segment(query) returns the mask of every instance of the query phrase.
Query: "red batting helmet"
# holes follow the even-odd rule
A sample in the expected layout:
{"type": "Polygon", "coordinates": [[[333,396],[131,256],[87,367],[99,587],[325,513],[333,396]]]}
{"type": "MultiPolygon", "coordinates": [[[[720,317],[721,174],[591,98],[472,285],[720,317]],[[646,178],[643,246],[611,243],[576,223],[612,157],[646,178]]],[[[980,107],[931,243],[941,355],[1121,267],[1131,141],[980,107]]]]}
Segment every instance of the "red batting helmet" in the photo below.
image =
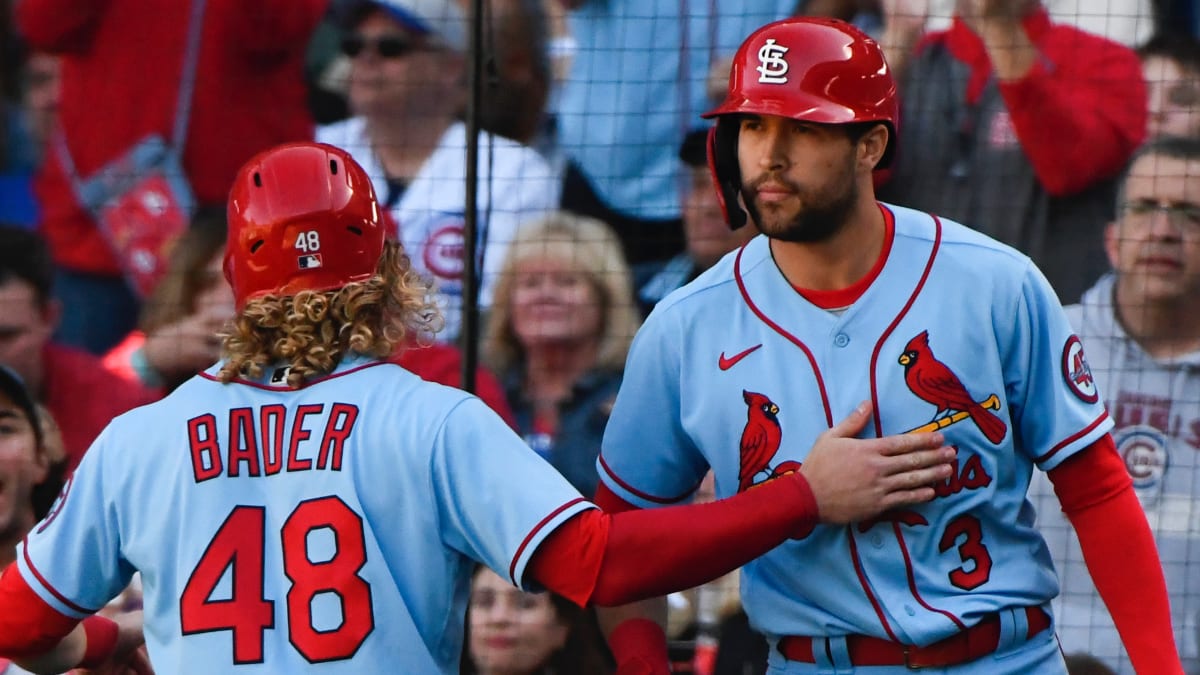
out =
{"type": "Polygon", "coordinates": [[[270,294],[291,295],[304,290],[320,291],[333,289],[373,276],[387,236],[384,221],[369,177],[347,152],[329,145],[305,142],[281,145],[258,154],[243,166],[234,181],[228,205],[228,239],[224,262],[225,275],[233,289],[237,308],[241,310],[249,299],[270,294]]]}
{"type": "Polygon", "coordinates": [[[726,101],[701,117],[718,119],[709,136],[709,162],[727,220],[733,229],[744,225],[747,215],[737,206],[741,180],[737,156],[738,123],[728,116],[742,114],[771,115],[824,124],[879,122],[888,125],[889,141],[877,168],[886,167],[893,155],[898,115],[895,84],[879,44],[853,25],[836,19],[817,17],[796,17],[773,22],[755,31],[744,41],[734,58],[726,101]]]}

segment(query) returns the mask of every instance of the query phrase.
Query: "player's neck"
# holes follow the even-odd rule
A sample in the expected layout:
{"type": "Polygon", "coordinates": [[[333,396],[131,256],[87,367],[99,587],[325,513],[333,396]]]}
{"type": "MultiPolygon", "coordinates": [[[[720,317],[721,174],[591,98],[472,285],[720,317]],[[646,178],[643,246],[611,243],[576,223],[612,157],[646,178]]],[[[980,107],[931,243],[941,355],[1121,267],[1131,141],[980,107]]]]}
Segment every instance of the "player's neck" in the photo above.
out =
{"type": "Polygon", "coordinates": [[[771,251],[778,267],[793,287],[827,291],[848,288],[869,272],[877,261],[883,247],[886,227],[883,215],[873,196],[867,194],[855,207],[840,230],[826,241],[811,243],[800,243],[772,239],[770,243],[771,251]]]}
{"type": "Polygon", "coordinates": [[[527,398],[533,401],[561,401],[568,397],[575,383],[590,370],[595,367],[599,349],[595,340],[584,343],[544,345],[528,351],[525,358],[524,393],[527,398]]]}
{"type": "Polygon", "coordinates": [[[1116,293],[1117,318],[1128,335],[1133,338],[1146,353],[1155,358],[1169,358],[1200,351],[1200,315],[1195,302],[1182,299],[1176,302],[1145,302],[1134,298],[1132,292],[1124,291],[1118,286],[1116,293]]]}

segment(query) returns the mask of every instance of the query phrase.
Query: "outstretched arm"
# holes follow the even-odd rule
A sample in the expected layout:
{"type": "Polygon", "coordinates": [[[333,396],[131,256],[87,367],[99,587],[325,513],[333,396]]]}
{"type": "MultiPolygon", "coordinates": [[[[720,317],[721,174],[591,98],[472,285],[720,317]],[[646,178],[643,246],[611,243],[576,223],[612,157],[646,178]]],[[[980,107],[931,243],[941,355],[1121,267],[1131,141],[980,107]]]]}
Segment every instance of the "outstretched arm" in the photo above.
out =
{"type": "MultiPolygon", "coordinates": [[[[870,405],[864,404],[844,421],[821,436],[798,471],[757,486],[728,499],[710,503],[649,510],[629,510],[609,515],[593,511],[581,514],[555,531],[539,548],[530,563],[531,575],[542,585],[580,604],[619,605],[700,585],[726,573],[767,552],[788,537],[805,537],[818,522],[842,524],[871,517],[891,508],[928,501],[934,494],[930,484],[949,475],[949,462],[954,456],[953,448],[943,447],[941,434],[915,434],[874,439],[855,439],[870,418],[870,405]]],[[[628,620],[639,621],[638,639],[629,640],[640,649],[651,649],[653,625],[643,620],[644,611],[623,610],[628,620]]],[[[628,636],[624,620],[610,632],[610,637],[628,636]]],[[[615,499],[601,491],[597,503],[612,506],[615,499]]]]}
{"type": "Polygon", "coordinates": [[[1110,613],[1137,672],[1170,674],[1183,673],[1173,635],[1166,586],[1153,537],[1124,465],[1110,436],[1106,435],[1090,447],[1068,459],[1047,474],[1053,484],[1065,514],[1076,530],[1085,562],[1095,585],[1110,613]],[[1129,579],[1138,579],[1138,584],[1130,584],[1129,579]]]}

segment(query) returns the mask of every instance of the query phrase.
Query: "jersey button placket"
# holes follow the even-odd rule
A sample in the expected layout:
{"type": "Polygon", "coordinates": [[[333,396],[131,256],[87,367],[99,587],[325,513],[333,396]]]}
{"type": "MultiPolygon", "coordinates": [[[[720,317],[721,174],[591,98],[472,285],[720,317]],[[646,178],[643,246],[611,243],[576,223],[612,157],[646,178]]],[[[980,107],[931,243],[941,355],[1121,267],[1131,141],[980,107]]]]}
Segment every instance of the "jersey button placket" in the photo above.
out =
{"type": "Polygon", "coordinates": [[[844,348],[849,345],[850,339],[848,335],[844,333],[838,332],[834,337],[833,341],[835,346],[839,348],[844,348]]]}

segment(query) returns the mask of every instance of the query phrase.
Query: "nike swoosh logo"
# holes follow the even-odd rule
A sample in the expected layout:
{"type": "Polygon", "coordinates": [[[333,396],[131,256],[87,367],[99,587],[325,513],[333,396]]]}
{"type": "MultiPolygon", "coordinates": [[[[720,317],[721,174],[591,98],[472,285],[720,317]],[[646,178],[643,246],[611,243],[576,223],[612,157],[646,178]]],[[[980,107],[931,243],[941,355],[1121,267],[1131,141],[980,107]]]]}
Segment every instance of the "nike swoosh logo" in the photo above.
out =
{"type": "Polygon", "coordinates": [[[719,368],[723,371],[728,370],[744,358],[761,347],[763,344],[758,344],[730,357],[727,358],[723,351],[720,355],[719,360],[719,368]]]}

